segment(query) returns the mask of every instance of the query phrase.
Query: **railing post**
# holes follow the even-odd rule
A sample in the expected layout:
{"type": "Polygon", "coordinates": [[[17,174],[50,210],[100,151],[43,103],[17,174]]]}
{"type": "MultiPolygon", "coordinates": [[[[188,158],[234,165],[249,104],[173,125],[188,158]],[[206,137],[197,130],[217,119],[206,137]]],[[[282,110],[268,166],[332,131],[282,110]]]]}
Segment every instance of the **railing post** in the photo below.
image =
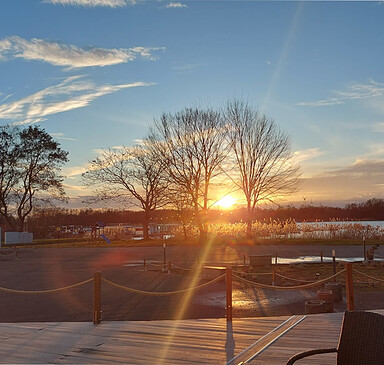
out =
{"type": "Polygon", "coordinates": [[[347,306],[347,310],[354,310],[354,295],[353,278],[352,263],[347,263],[345,264],[346,272],[346,276],[345,280],[346,284],[346,292],[347,306]]]}
{"type": "Polygon", "coordinates": [[[93,323],[98,325],[101,321],[101,273],[97,271],[94,275],[94,302],[93,319],[93,323]]]}
{"type": "Polygon", "coordinates": [[[274,269],[272,272],[272,286],[275,286],[276,284],[276,273],[274,269]]]}
{"type": "Polygon", "coordinates": [[[232,268],[228,267],[226,269],[226,314],[227,322],[232,320],[232,268]]]}
{"type": "Polygon", "coordinates": [[[171,272],[171,261],[169,261],[168,264],[168,274],[172,273],[171,272]]]}
{"type": "Polygon", "coordinates": [[[278,257],[277,251],[275,254],[275,265],[277,265],[278,257]]]}
{"type": "Polygon", "coordinates": [[[323,262],[323,253],[321,250],[320,255],[321,262],[323,265],[324,260],[323,262]]]}

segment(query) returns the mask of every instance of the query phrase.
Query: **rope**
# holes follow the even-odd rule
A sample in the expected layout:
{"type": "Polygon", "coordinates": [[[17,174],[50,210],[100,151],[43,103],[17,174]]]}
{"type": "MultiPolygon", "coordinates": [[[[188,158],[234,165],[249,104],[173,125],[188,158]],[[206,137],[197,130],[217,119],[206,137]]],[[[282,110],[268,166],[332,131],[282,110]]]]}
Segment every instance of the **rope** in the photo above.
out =
{"type": "Polygon", "coordinates": [[[140,290],[132,288],[126,287],[122,285],[115,283],[104,278],[101,278],[101,280],[110,285],[123,290],[130,292],[144,295],[159,296],[164,296],[183,293],[200,289],[216,282],[224,278],[226,274],[224,274],[208,282],[195,287],[169,292],[153,292],[140,290]]]}
{"type": "Polygon", "coordinates": [[[311,281],[296,279],[287,277],[278,273],[275,273],[275,275],[287,280],[295,282],[310,283],[315,283],[315,281],[311,281]]]}
{"type": "Polygon", "coordinates": [[[352,270],[358,274],[373,280],[384,283],[384,280],[382,279],[376,278],[366,274],[355,269],[352,270]]]}
{"type": "Polygon", "coordinates": [[[163,267],[165,265],[162,263],[152,263],[147,261],[146,264],[147,265],[151,265],[157,267],[155,266],[159,267],[163,267]]]}
{"type": "Polygon", "coordinates": [[[313,283],[295,286],[290,286],[286,287],[282,286],[274,286],[258,283],[253,282],[240,277],[236,275],[231,275],[235,278],[242,282],[249,284],[249,285],[261,288],[268,289],[287,290],[302,289],[314,287],[329,281],[334,278],[343,273],[347,270],[343,269],[336,274],[324,279],[317,281],[313,283]]]}
{"type": "Polygon", "coordinates": [[[176,265],[172,263],[171,262],[171,266],[175,267],[175,268],[187,271],[191,271],[193,269],[188,268],[184,268],[176,265]]]}
{"type": "Polygon", "coordinates": [[[246,276],[251,276],[251,277],[255,276],[257,278],[258,276],[271,275],[272,275],[272,271],[271,273],[255,273],[240,271],[232,271],[233,274],[238,274],[246,276]]]}
{"type": "Polygon", "coordinates": [[[0,291],[9,293],[24,294],[41,294],[52,293],[66,290],[81,286],[86,284],[94,280],[93,278],[72,285],[60,288],[43,290],[32,291],[30,290],[18,290],[0,287],[0,291]]]}

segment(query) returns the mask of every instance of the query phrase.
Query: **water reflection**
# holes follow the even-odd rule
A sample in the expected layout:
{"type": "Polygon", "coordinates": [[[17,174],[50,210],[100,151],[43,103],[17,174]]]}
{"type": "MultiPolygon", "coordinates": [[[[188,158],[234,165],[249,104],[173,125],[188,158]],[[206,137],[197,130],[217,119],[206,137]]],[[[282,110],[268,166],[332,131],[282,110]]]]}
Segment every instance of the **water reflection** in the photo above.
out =
{"type": "MultiPolygon", "coordinates": [[[[277,264],[281,264],[302,263],[321,263],[321,258],[318,256],[302,256],[295,258],[277,257],[277,264]]],[[[364,257],[337,257],[336,262],[360,262],[364,261],[364,257]]],[[[332,262],[333,258],[331,257],[323,257],[323,262],[326,263],[332,262]]],[[[375,261],[378,261],[383,262],[384,260],[383,258],[375,258],[374,262],[375,261]]],[[[273,262],[275,263],[275,258],[273,258],[273,262]]]]}

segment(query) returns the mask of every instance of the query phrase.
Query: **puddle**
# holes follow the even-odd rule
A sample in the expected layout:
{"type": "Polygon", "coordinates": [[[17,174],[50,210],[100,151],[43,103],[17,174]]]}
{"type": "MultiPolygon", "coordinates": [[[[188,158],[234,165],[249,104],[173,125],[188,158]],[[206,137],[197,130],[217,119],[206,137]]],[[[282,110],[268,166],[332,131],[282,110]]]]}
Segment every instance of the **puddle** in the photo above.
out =
{"type": "MultiPolygon", "coordinates": [[[[320,257],[318,256],[301,256],[296,258],[292,258],[278,257],[277,259],[277,263],[279,264],[302,263],[320,263],[321,261],[320,257]]],[[[364,257],[337,257],[335,262],[360,262],[364,261],[364,257]]],[[[323,257],[323,262],[328,263],[332,262],[334,258],[330,257],[323,257]]],[[[384,262],[384,258],[375,258],[374,261],[380,262],[384,262]]],[[[273,258],[272,262],[275,263],[275,258],[273,258]]]]}

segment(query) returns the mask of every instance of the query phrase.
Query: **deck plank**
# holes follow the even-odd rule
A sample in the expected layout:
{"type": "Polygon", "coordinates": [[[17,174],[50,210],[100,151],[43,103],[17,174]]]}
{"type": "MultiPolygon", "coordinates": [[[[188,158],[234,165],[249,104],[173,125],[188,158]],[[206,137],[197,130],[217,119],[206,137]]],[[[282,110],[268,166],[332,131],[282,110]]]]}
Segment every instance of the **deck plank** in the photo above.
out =
{"type": "MultiPolygon", "coordinates": [[[[342,321],[343,313],[331,313],[327,314],[310,315],[298,325],[288,332],[255,358],[249,365],[265,365],[286,364],[290,357],[300,352],[313,349],[337,347],[342,321]]],[[[315,357],[300,360],[300,365],[313,364],[332,365],[336,363],[336,353],[330,354],[322,354],[315,357]]],[[[384,315],[384,310],[373,311],[384,315]]]]}
{"type": "Polygon", "coordinates": [[[284,321],[288,317],[237,319],[233,321],[232,328],[228,326],[225,319],[209,319],[169,321],[121,322],[104,322],[96,326],[90,323],[79,322],[69,323],[28,323],[0,324],[0,347],[1,363],[106,363],[143,364],[153,363],[180,364],[199,364],[206,363],[223,364],[284,321]]]}
{"type": "MultiPolygon", "coordinates": [[[[289,317],[271,317],[267,318],[254,318],[234,319],[232,326],[227,324],[225,319],[206,319],[171,321],[102,322],[99,326],[86,322],[40,323],[0,323],[0,363],[21,363],[90,364],[116,363],[133,364],[225,364],[234,357],[285,321],[289,317]]],[[[342,318],[342,313],[310,315],[261,352],[249,363],[262,365],[283,364],[295,353],[310,349],[337,346],[342,318]]],[[[317,356],[317,363],[325,364],[335,364],[335,354],[317,356]]],[[[306,364],[305,360],[301,360],[301,364],[306,364]]],[[[384,314],[384,310],[376,312],[384,314]]]]}

